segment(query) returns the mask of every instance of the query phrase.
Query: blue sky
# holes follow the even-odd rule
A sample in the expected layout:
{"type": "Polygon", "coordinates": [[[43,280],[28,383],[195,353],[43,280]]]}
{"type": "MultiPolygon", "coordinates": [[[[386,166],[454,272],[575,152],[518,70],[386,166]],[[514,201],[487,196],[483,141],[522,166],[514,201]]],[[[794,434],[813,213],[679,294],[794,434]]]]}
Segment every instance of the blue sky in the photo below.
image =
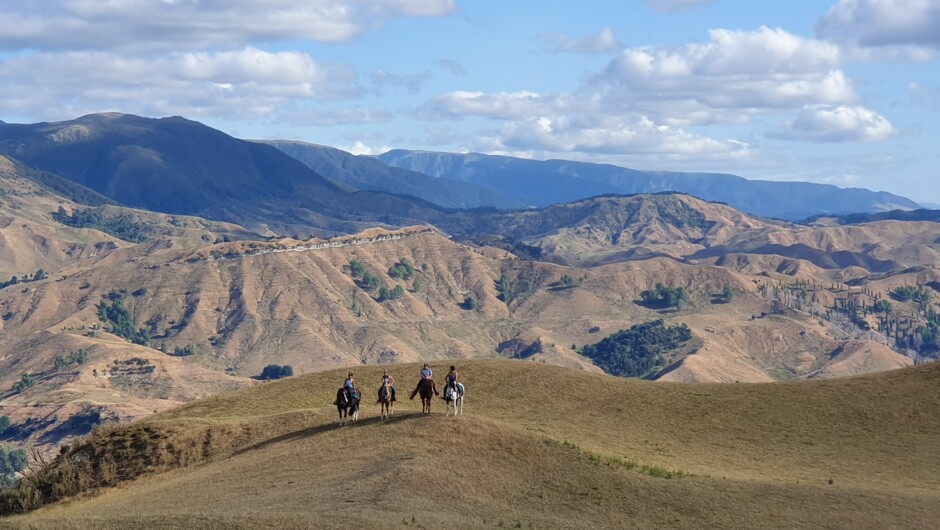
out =
{"type": "Polygon", "coordinates": [[[813,181],[891,191],[920,201],[940,203],[936,168],[940,166],[940,67],[940,2],[929,0],[801,0],[793,2],[759,2],[738,0],[554,1],[490,0],[49,0],[42,2],[5,2],[0,14],[0,119],[9,122],[56,121],[105,110],[153,116],[184,115],[243,138],[298,139],[372,155],[393,148],[480,152],[545,159],[563,158],[649,169],[728,172],[751,178],[813,181]]]}

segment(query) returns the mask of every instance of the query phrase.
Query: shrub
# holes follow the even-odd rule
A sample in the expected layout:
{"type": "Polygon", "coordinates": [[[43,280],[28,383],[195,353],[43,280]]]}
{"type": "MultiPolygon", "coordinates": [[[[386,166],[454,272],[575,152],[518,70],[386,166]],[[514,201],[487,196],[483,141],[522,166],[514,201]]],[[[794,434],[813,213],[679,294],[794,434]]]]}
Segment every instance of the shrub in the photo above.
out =
{"type": "Polygon", "coordinates": [[[25,450],[12,448],[0,445],[0,487],[12,487],[16,482],[16,474],[25,469],[28,459],[25,450]]]}
{"type": "Polygon", "coordinates": [[[21,380],[15,383],[12,388],[15,392],[19,393],[29,389],[35,386],[36,382],[35,378],[29,374],[24,373],[21,377],[21,380]]]}
{"type": "Polygon", "coordinates": [[[473,310],[477,308],[477,302],[472,295],[467,295],[464,299],[462,306],[465,309],[469,310],[473,310]]]}

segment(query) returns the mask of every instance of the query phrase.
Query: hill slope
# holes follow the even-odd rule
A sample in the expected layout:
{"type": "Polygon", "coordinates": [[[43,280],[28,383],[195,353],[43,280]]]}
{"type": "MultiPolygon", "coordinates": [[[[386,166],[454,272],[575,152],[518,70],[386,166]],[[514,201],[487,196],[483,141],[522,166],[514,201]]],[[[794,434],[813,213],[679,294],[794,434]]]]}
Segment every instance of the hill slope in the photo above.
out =
{"type": "MultiPolygon", "coordinates": [[[[359,424],[339,429],[330,402],[345,370],[301,377],[199,402],[132,425],[101,430],[85,444],[75,444],[59,461],[87,462],[92,470],[101,459],[110,459],[108,474],[88,470],[85,479],[108,485],[140,475],[186,467],[140,479],[92,498],[61,504],[3,522],[10,528],[68,528],[91,524],[103,528],[137,528],[197,523],[206,528],[297,526],[345,527],[352,521],[362,527],[409,526],[601,528],[645,527],[706,528],[803,527],[929,527],[940,515],[940,469],[933,453],[940,436],[940,398],[932,390],[940,379],[940,365],[934,364],[884,374],[836,381],[754,385],[673,385],[621,380],[528,363],[487,361],[460,363],[468,394],[464,418],[444,418],[439,409],[430,417],[419,415],[415,402],[400,401],[391,421],[375,420],[374,404],[366,404],[359,424]]],[[[400,389],[410,387],[412,365],[395,367],[400,389]]],[[[356,369],[369,394],[380,369],[356,369]]]]}
{"type": "Polygon", "coordinates": [[[123,114],[110,113],[89,115],[71,121],[30,124],[0,124],[0,153],[14,157],[29,166],[56,174],[95,191],[123,205],[171,214],[192,214],[212,219],[237,223],[264,233],[268,225],[281,233],[311,234],[320,229],[329,233],[358,231],[381,219],[391,224],[406,225],[435,214],[436,207],[424,202],[377,192],[348,193],[295,159],[268,145],[239,140],[202,124],[179,117],[153,119],[123,114]]]}
{"type": "Polygon", "coordinates": [[[778,182],[750,180],[726,174],[642,171],[614,166],[559,160],[540,161],[498,156],[393,150],[378,156],[380,160],[392,166],[413,170],[437,177],[482,184],[499,191],[524,197],[534,206],[572,201],[604,193],[634,194],[673,191],[687,193],[706,200],[726,202],[737,209],[756,215],[796,220],[822,213],[836,214],[919,208],[918,204],[906,198],[888,193],[855,188],[843,189],[834,186],[800,182],[778,182]]]}

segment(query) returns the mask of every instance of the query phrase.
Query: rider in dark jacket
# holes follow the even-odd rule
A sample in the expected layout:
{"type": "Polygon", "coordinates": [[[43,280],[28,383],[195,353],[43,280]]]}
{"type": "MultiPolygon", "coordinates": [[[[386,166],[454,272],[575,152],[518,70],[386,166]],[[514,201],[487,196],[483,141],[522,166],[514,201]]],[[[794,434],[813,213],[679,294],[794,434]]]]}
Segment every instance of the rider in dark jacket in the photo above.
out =
{"type": "Polygon", "coordinates": [[[445,382],[445,400],[448,395],[450,391],[457,392],[457,382],[459,375],[456,370],[455,366],[452,365],[449,372],[446,377],[445,382]]]}

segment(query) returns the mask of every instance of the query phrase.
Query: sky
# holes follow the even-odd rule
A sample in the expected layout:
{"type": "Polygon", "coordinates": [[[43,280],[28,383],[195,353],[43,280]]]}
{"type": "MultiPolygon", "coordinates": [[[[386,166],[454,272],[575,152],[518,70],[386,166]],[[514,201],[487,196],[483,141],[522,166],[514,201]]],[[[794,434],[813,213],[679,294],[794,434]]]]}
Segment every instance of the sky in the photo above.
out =
{"type": "Polygon", "coordinates": [[[799,180],[894,192],[921,202],[940,203],[940,59],[940,0],[795,0],[788,2],[741,0],[95,0],[0,0],[0,120],[12,123],[68,120],[93,112],[116,111],[154,117],[179,115],[205,123],[240,138],[301,140],[340,148],[358,154],[377,154],[392,148],[497,154],[538,159],[558,158],[619,165],[638,169],[722,172],[769,180],[799,180]]]}

